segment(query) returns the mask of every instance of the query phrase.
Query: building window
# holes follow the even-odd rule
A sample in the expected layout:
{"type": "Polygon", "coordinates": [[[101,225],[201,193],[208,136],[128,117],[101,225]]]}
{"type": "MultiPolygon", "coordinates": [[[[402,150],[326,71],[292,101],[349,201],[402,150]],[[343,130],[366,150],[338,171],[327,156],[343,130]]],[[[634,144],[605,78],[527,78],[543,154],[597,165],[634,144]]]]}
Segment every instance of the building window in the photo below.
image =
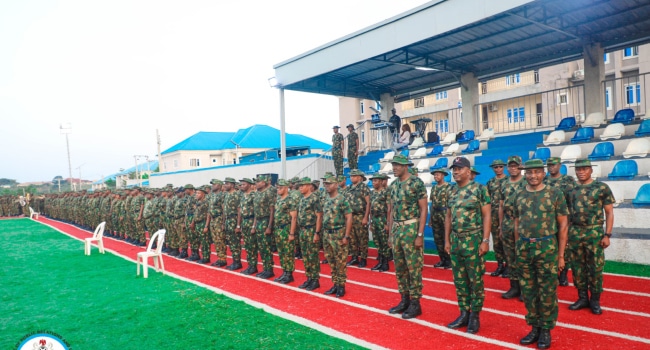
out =
{"type": "Polygon", "coordinates": [[[603,61],[605,65],[606,64],[610,63],[609,58],[609,53],[604,53],[603,61]]]}
{"type": "Polygon", "coordinates": [[[521,80],[520,79],[520,75],[518,72],[517,74],[509,75],[505,77],[506,81],[506,86],[514,85],[515,84],[519,84],[521,80]]]}
{"type": "Polygon", "coordinates": [[[638,55],[638,46],[632,46],[634,47],[629,47],[624,49],[624,52],[623,57],[626,58],[630,58],[637,57],[638,55]]]}
{"type": "Polygon", "coordinates": [[[612,110],[612,106],[611,99],[612,94],[611,92],[612,88],[610,87],[606,87],[605,92],[605,105],[607,110],[612,110]]]}
{"type": "Polygon", "coordinates": [[[191,158],[190,161],[190,167],[199,167],[200,165],[200,160],[197,158],[191,158]]]}
{"type": "Polygon", "coordinates": [[[375,101],[375,108],[377,111],[381,111],[381,105],[379,101],[375,101]]]}
{"type": "Polygon", "coordinates": [[[362,130],[361,133],[361,143],[364,144],[365,144],[365,131],[362,130]]]}
{"type": "Polygon", "coordinates": [[[557,95],[557,104],[560,105],[567,105],[568,103],[568,96],[566,93],[562,93],[557,95]]]}
{"type": "Polygon", "coordinates": [[[443,91],[435,94],[436,100],[443,100],[448,98],[448,96],[447,91],[443,91]]]}
{"type": "Polygon", "coordinates": [[[364,101],[360,101],[360,114],[363,115],[365,114],[364,101]]]}
{"type": "Polygon", "coordinates": [[[628,106],[637,105],[640,103],[641,93],[641,87],[639,83],[632,83],[634,84],[625,85],[625,89],[626,103],[628,106]]]}
{"type": "Polygon", "coordinates": [[[449,124],[448,119],[444,119],[446,120],[437,120],[435,123],[436,132],[439,134],[443,133],[447,133],[449,130],[449,124]]]}
{"type": "Polygon", "coordinates": [[[534,70],[534,83],[536,83],[536,84],[540,82],[539,71],[540,70],[534,70]]]}
{"type": "Polygon", "coordinates": [[[422,97],[420,98],[418,98],[414,99],[414,108],[419,108],[424,107],[424,98],[422,97]]]}
{"type": "Polygon", "coordinates": [[[488,91],[488,87],[487,82],[481,82],[481,93],[483,94],[487,94],[488,91]]]}
{"type": "Polygon", "coordinates": [[[174,168],[178,168],[178,160],[174,160],[173,162],[174,168]]]}
{"type": "Polygon", "coordinates": [[[507,110],[507,116],[508,122],[509,124],[516,123],[525,122],[525,108],[523,107],[518,107],[520,108],[508,109],[507,110]]]}

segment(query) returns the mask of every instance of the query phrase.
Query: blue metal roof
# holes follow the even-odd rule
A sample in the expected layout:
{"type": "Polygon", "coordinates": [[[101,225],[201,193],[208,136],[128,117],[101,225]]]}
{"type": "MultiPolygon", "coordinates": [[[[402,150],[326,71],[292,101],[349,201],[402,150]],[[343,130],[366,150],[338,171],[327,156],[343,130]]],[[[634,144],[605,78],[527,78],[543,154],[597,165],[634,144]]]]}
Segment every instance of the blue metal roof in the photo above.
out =
{"type": "MultiPolygon", "coordinates": [[[[106,176],[99,180],[92,183],[95,184],[101,184],[110,179],[115,180],[117,176],[128,174],[136,171],[136,166],[134,166],[117,173],[106,176]]],[[[148,166],[146,162],[137,165],[138,169],[140,172],[149,170],[154,171],[158,167],[159,163],[156,159],[156,161],[150,161],[148,166]]]]}

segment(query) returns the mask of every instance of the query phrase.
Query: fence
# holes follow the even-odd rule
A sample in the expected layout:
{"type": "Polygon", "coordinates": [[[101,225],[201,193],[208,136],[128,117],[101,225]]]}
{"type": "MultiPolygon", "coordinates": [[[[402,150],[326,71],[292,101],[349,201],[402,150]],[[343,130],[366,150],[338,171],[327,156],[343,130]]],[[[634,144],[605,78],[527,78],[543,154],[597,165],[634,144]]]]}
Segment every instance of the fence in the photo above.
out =
{"type": "Polygon", "coordinates": [[[612,119],[617,111],[623,109],[630,109],[634,110],[636,116],[643,115],[648,115],[650,112],[647,102],[649,97],[646,84],[649,78],[647,73],[640,75],[636,74],[620,77],[622,78],[607,79],[603,82],[604,100],[602,108],[607,119],[612,119]]]}

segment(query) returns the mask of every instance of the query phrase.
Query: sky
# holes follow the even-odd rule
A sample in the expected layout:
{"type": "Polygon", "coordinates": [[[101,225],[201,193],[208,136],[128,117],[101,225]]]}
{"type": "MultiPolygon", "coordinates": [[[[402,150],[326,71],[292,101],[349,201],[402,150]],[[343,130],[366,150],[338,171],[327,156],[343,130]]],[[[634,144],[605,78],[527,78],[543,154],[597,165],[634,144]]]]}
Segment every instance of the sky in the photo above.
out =
{"type": "MultiPolygon", "coordinates": [[[[274,76],[273,65],[427,2],[423,0],[350,0],[309,1],[299,0],[207,1],[195,0],[171,1],[117,0],[107,1],[85,0],[2,0],[0,4],[0,178],[14,179],[20,182],[49,181],[59,175],[67,178],[69,174],[65,135],[61,133],[61,126],[70,127],[68,137],[73,178],[96,180],[132,166],[135,154],[157,159],[156,129],[159,133],[163,151],[199,131],[234,131],[256,124],[265,124],[279,129],[279,92],[269,86],[268,79],[274,76]]],[[[300,133],[327,143],[331,142],[331,125],[338,123],[338,97],[285,91],[286,132],[300,133]]]]}

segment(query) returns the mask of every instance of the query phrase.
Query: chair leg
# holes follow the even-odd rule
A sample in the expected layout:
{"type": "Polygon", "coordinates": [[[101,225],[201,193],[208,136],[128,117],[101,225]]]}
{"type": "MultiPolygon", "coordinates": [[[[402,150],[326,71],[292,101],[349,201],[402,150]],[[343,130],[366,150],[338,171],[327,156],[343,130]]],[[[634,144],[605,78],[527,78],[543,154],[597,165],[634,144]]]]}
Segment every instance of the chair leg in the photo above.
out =
{"type": "Polygon", "coordinates": [[[84,251],[85,255],[90,255],[90,246],[89,248],[90,242],[86,241],[85,240],[85,244],[84,251]]]}
{"type": "Polygon", "coordinates": [[[136,271],[136,275],[139,276],[140,274],[140,257],[136,257],[136,266],[137,264],[136,271]]]}
{"type": "Polygon", "coordinates": [[[159,256],[160,262],[160,269],[163,275],[165,274],[165,270],[164,266],[163,257],[162,255],[159,256]]]}
{"type": "Polygon", "coordinates": [[[99,252],[102,254],[104,254],[105,253],[103,244],[103,240],[99,240],[98,243],[99,252]]]}
{"type": "Polygon", "coordinates": [[[153,256],[152,258],[155,270],[157,273],[159,270],[159,266],[158,262],[159,256],[153,256]]]}
{"type": "Polygon", "coordinates": [[[148,257],[146,258],[143,257],[143,274],[144,278],[148,278],[148,257]]]}

